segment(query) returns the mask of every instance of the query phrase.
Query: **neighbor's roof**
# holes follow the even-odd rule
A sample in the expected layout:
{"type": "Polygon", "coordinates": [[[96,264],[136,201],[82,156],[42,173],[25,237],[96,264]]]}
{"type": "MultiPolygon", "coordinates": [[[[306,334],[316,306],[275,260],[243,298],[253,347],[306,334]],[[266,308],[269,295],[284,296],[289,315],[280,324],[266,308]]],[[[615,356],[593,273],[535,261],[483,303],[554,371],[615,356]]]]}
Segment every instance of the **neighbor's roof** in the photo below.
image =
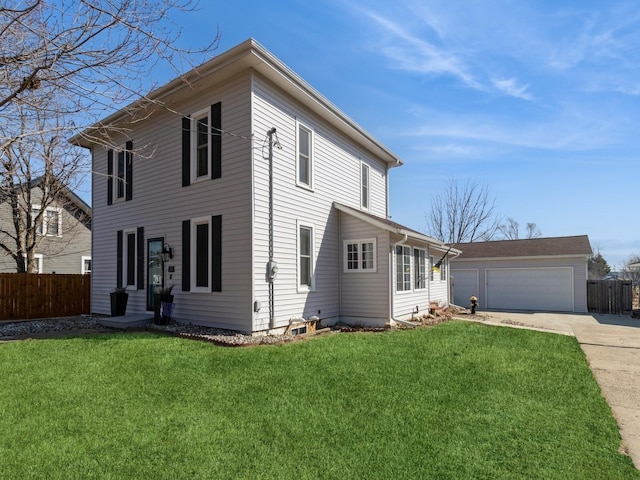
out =
{"type": "MultiPolygon", "coordinates": [[[[71,143],[90,148],[94,142],[93,138],[108,130],[108,126],[130,121],[131,112],[140,106],[149,104],[149,100],[155,102],[166,101],[175,95],[192,95],[204,86],[214,85],[226,81],[244,71],[254,70],[261,74],[345,135],[392,167],[402,165],[403,161],[379,141],[361,127],[254,39],[250,38],[242,43],[226,51],[148,94],[145,99],[141,99],[118,111],[70,139],[71,143]]],[[[191,112],[180,112],[185,115],[191,112]]]]}
{"type": "Polygon", "coordinates": [[[448,251],[453,255],[461,253],[453,246],[450,250],[449,246],[438,240],[405,226],[385,218],[381,217],[335,202],[334,205],[339,211],[344,212],[376,227],[400,235],[407,235],[408,238],[448,251]]]}
{"type": "Polygon", "coordinates": [[[463,252],[456,260],[488,258],[527,257],[550,256],[587,256],[593,253],[587,235],[576,236],[556,237],[515,240],[505,240],[454,244],[454,247],[463,252]]]}

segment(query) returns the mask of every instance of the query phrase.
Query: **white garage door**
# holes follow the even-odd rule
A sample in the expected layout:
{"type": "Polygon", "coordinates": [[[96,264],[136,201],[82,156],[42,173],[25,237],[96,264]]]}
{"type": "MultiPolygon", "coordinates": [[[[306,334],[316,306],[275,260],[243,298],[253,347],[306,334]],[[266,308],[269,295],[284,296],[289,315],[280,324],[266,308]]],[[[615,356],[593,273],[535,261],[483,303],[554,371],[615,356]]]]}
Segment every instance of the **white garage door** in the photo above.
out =
{"type": "Polygon", "coordinates": [[[477,296],[479,295],[478,286],[478,270],[459,270],[452,270],[454,298],[453,304],[467,308],[470,304],[469,300],[472,295],[477,296]]]}
{"type": "Polygon", "coordinates": [[[545,311],[573,311],[573,269],[569,267],[556,268],[489,269],[486,272],[487,288],[487,309],[493,309],[545,311]]]}

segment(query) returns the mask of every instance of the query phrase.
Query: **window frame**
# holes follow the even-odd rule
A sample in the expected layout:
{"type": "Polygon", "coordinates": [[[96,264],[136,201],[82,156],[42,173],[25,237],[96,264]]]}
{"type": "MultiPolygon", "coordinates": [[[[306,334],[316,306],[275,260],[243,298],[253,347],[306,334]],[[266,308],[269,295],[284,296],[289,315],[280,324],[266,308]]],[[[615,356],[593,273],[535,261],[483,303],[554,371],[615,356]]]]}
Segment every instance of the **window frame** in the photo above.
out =
{"type": "Polygon", "coordinates": [[[212,231],[211,216],[191,219],[190,252],[190,283],[191,287],[190,291],[193,293],[211,293],[211,267],[212,245],[212,231]],[[207,247],[207,256],[206,260],[203,264],[206,268],[206,285],[197,285],[198,277],[198,264],[199,252],[197,247],[198,243],[197,233],[199,225],[207,225],[207,232],[208,238],[207,247]]]}
{"type": "Polygon", "coordinates": [[[419,291],[427,289],[427,275],[426,277],[427,259],[426,250],[418,247],[414,247],[413,250],[414,267],[413,278],[413,287],[414,291],[419,291]],[[419,283],[421,277],[421,286],[419,283]]]}
{"type": "Polygon", "coordinates": [[[396,271],[396,278],[395,284],[396,292],[400,293],[411,292],[412,290],[412,250],[410,246],[404,245],[396,245],[395,257],[396,271]],[[408,273],[405,269],[407,265],[404,261],[408,258],[408,266],[409,268],[408,273]],[[402,288],[399,288],[400,275],[402,275],[402,288]],[[402,265],[399,264],[398,258],[400,254],[402,257],[402,265]],[[400,249],[403,253],[398,253],[400,249]],[[400,271],[400,265],[402,268],[400,271]]]}
{"type": "Polygon", "coordinates": [[[429,281],[433,282],[435,278],[434,272],[433,267],[434,269],[434,257],[435,256],[431,255],[429,257],[429,281]]]}
{"type": "Polygon", "coordinates": [[[299,221],[297,222],[296,239],[296,252],[297,274],[297,279],[296,281],[298,293],[306,293],[315,291],[315,229],[314,225],[299,221]],[[304,229],[309,230],[309,284],[302,284],[302,267],[301,236],[301,230],[304,229]]]}
{"type": "Polygon", "coordinates": [[[128,289],[130,287],[137,290],[137,267],[138,269],[137,260],[137,229],[122,230],[122,279],[123,287],[128,289]],[[133,274],[133,283],[129,283],[129,279],[130,267],[129,262],[132,261],[133,265],[132,276],[133,274]],[[133,236],[133,244],[132,246],[133,254],[131,257],[129,250],[130,245],[128,244],[130,236],[133,236]]]}
{"type": "Polygon", "coordinates": [[[32,205],[31,209],[32,211],[32,220],[38,215],[36,212],[43,212],[40,223],[36,225],[36,234],[44,236],[57,237],[62,237],[62,207],[47,206],[43,211],[41,205],[32,205]],[[55,212],[57,216],[57,233],[49,233],[50,218],[47,216],[47,212],[55,212]]]}
{"type": "Polygon", "coordinates": [[[440,281],[447,281],[447,263],[448,263],[446,258],[445,257],[442,261],[440,268],[440,281]]]}
{"type": "Polygon", "coordinates": [[[211,108],[205,108],[193,114],[190,119],[191,128],[190,155],[190,169],[191,183],[199,182],[210,178],[211,174],[211,159],[212,155],[211,128],[211,108]],[[207,153],[206,164],[206,170],[204,174],[198,176],[198,152],[200,148],[198,141],[200,121],[205,118],[207,119],[206,144],[207,153]]]}
{"type": "Polygon", "coordinates": [[[296,124],[296,185],[309,190],[314,190],[314,139],[315,135],[313,129],[297,119],[296,124]],[[307,167],[308,182],[305,182],[300,179],[301,171],[301,157],[300,146],[301,148],[300,133],[302,129],[308,133],[308,152],[306,161],[307,167]]]}
{"type": "Polygon", "coordinates": [[[92,264],[91,266],[92,257],[90,256],[81,256],[81,274],[91,274],[92,270],[92,264]],[[88,260],[90,263],[90,268],[87,270],[85,266],[85,262],[88,260]]]}
{"type": "Polygon", "coordinates": [[[360,169],[360,185],[361,207],[366,210],[370,210],[371,200],[371,170],[369,165],[362,161],[361,160],[360,169]],[[366,185],[364,184],[366,179],[366,185]]]}
{"type": "MultiPolygon", "coordinates": [[[[39,253],[34,253],[34,258],[36,261],[36,272],[34,273],[40,274],[44,273],[43,262],[43,254],[39,253]]],[[[25,259],[25,268],[26,266],[27,255],[23,254],[23,258],[25,259]]]]}
{"type": "Polygon", "coordinates": [[[377,237],[370,237],[372,238],[351,239],[343,241],[343,273],[373,273],[377,272],[377,237]],[[372,268],[363,268],[363,258],[362,254],[364,250],[361,248],[365,245],[371,244],[372,248],[372,268]],[[349,268],[350,263],[349,256],[349,247],[356,244],[358,247],[356,263],[356,268],[349,268]]]}

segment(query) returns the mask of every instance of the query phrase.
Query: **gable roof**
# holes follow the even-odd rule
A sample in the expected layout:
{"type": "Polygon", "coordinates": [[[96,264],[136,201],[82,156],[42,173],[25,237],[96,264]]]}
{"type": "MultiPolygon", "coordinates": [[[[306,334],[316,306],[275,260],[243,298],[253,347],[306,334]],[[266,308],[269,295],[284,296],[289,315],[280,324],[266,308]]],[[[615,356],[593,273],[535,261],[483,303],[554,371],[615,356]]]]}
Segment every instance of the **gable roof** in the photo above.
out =
{"type": "MultiPolygon", "coordinates": [[[[87,226],[87,228],[91,229],[92,216],[92,209],[86,202],[74,193],[71,189],[64,185],[62,185],[56,180],[59,185],[58,194],[65,197],[68,203],[65,203],[65,209],[76,218],[87,226]]],[[[44,181],[44,176],[38,176],[29,182],[25,182],[21,184],[17,184],[13,187],[18,191],[24,188],[28,185],[30,189],[37,188],[42,188],[44,181]]],[[[7,201],[7,195],[0,192],[0,203],[7,201]]]]}
{"type": "Polygon", "coordinates": [[[453,244],[455,248],[462,250],[462,254],[458,257],[458,260],[486,258],[530,257],[553,256],[588,256],[593,254],[587,234],[578,236],[555,237],[515,240],[503,240],[482,242],[462,243],[453,244]]]}
{"type": "Polygon", "coordinates": [[[407,235],[407,238],[436,247],[444,250],[449,250],[453,255],[461,253],[455,247],[449,248],[449,246],[434,238],[430,237],[410,228],[385,218],[381,217],[335,202],[334,206],[340,211],[348,214],[380,229],[401,235],[407,235]]]}
{"type": "Polygon", "coordinates": [[[339,109],[254,39],[250,38],[242,43],[226,51],[148,94],[143,98],[120,110],[82,132],[72,137],[69,141],[74,144],[89,148],[95,143],[92,138],[101,136],[105,129],[120,122],[126,122],[130,119],[131,112],[152,102],[166,102],[170,96],[182,94],[192,94],[196,87],[200,88],[202,84],[213,85],[223,82],[244,71],[254,70],[258,72],[290,95],[295,99],[363,148],[382,160],[390,167],[403,165],[402,160],[339,109]]]}

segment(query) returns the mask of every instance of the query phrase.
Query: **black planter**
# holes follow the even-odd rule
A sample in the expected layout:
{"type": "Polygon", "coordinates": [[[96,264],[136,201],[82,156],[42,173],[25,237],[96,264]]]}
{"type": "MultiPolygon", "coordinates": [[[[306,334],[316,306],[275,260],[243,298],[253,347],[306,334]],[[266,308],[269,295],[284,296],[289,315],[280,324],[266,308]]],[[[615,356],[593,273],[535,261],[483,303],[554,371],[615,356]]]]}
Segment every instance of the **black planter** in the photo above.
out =
{"type": "Polygon", "coordinates": [[[119,316],[123,316],[126,314],[126,310],[128,298],[128,293],[124,292],[111,292],[110,296],[111,304],[111,316],[114,317],[119,316]]]}
{"type": "Polygon", "coordinates": [[[171,319],[171,316],[165,313],[166,308],[162,304],[169,304],[173,305],[174,296],[170,294],[156,294],[154,300],[154,323],[157,325],[168,325],[171,319]]]}

